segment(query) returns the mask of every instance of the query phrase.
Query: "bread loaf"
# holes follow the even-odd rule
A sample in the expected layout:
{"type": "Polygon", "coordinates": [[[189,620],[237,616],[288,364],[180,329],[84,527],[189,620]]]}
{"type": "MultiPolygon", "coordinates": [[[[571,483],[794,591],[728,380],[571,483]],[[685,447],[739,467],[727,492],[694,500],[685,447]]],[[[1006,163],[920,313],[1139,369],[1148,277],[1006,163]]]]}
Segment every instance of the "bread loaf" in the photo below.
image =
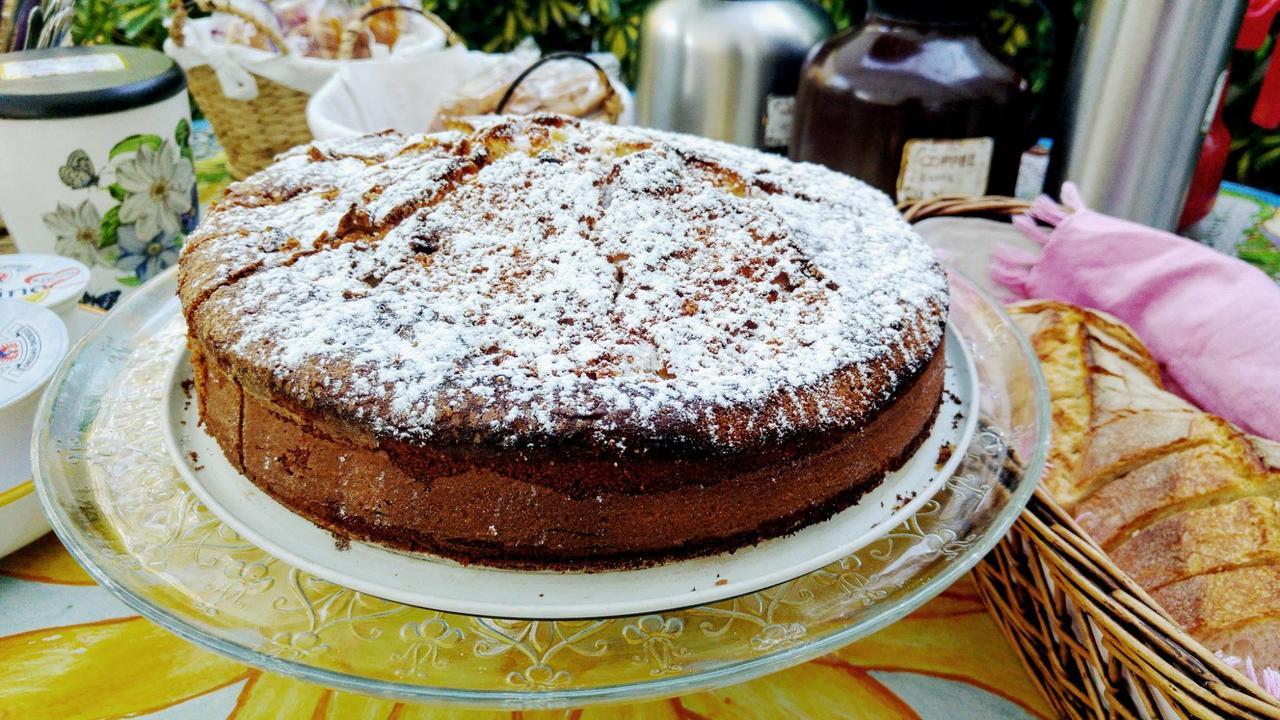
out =
{"type": "Polygon", "coordinates": [[[1255,663],[1280,667],[1280,459],[1280,444],[1245,434],[1225,420],[1202,411],[1163,388],[1158,366],[1128,326],[1103,313],[1051,301],[1030,301],[1010,306],[1015,323],[1028,335],[1041,361],[1051,396],[1054,434],[1044,486],[1126,573],[1147,590],[1179,624],[1208,647],[1234,655],[1251,655],[1255,663]]]}

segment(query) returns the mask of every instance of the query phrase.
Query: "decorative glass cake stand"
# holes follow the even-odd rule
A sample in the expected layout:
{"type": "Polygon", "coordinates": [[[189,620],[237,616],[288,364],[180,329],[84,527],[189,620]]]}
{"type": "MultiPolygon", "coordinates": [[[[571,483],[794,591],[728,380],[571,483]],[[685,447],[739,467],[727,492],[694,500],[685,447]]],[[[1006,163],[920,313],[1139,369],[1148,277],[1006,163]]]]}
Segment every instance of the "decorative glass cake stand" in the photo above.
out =
{"type": "Polygon", "coordinates": [[[95,579],[142,615],[191,641],[251,665],[334,687],[408,700],[496,707],[552,707],[672,695],[739,682],[819,656],[891,624],[941,592],[985,555],[1013,523],[1041,476],[1047,452],[1049,426],[1048,395],[1035,358],[1004,312],[969,281],[953,271],[951,321],[974,360],[979,381],[980,425],[959,467],[940,492],[898,528],[862,550],[792,581],[712,604],[644,615],[578,620],[513,620],[434,611],[386,601],[316,578],[265,553],[214,517],[185,485],[168,454],[163,439],[163,382],[150,382],[150,373],[183,346],[173,271],[134,294],[82,340],[54,377],[37,415],[33,462],[39,496],[60,539],[95,579]]]}

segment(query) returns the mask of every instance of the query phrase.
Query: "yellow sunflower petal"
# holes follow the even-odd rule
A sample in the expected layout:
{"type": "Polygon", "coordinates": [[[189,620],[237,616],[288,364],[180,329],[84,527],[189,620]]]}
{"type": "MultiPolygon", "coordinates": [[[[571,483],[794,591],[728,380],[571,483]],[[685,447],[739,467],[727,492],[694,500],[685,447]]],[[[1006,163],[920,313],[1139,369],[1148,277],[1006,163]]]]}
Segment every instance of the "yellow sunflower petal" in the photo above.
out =
{"type": "Polygon", "coordinates": [[[0,684],[0,706],[13,718],[55,717],[65,720],[147,714],[242,680],[250,671],[242,665],[197,648],[141,618],[127,618],[73,626],[50,628],[0,638],[0,656],[3,660],[3,680],[0,684]]]}
{"type": "MultiPolygon", "coordinates": [[[[513,712],[503,711],[473,710],[459,708],[441,707],[412,704],[398,704],[391,714],[387,716],[387,720],[513,720],[513,712]]],[[[529,720],[533,713],[525,712],[523,716],[525,720],[529,720]]]]}
{"type": "Polygon", "coordinates": [[[966,682],[1001,696],[1042,717],[1051,717],[1051,711],[1029,681],[1022,666],[989,616],[983,611],[966,614],[935,617],[913,615],[863,640],[857,642],[817,662],[830,660],[866,670],[894,670],[915,672],[966,682]]]}
{"type": "Polygon", "coordinates": [[[397,705],[394,701],[364,696],[351,693],[335,691],[331,696],[327,705],[327,714],[323,716],[325,720],[386,720],[391,714],[397,705]]]}
{"type": "Polygon", "coordinates": [[[257,672],[245,686],[239,697],[235,708],[228,720],[309,720],[328,717],[328,709],[333,692],[323,687],[267,672],[257,672]]]}
{"type": "Polygon", "coordinates": [[[0,560],[0,574],[37,582],[71,585],[94,585],[94,581],[90,578],[63,547],[54,534],[49,533],[31,544],[0,560]]]}
{"type": "Polygon", "coordinates": [[[576,711],[577,715],[566,716],[565,720],[692,720],[692,716],[686,713],[681,715],[682,706],[678,705],[678,699],[671,699],[630,704],[595,706],[576,711]]]}
{"type": "Polygon", "coordinates": [[[846,665],[841,667],[811,662],[794,668],[746,683],[715,691],[683,696],[673,701],[684,713],[677,713],[677,717],[688,718],[690,712],[713,720],[778,720],[809,717],[836,718],[873,718],[877,720],[918,720],[918,715],[903,701],[887,688],[861,669],[846,665]]]}
{"type": "Polygon", "coordinates": [[[946,590],[913,613],[910,617],[917,618],[942,617],[985,612],[985,608],[970,575],[966,575],[946,590]]]}

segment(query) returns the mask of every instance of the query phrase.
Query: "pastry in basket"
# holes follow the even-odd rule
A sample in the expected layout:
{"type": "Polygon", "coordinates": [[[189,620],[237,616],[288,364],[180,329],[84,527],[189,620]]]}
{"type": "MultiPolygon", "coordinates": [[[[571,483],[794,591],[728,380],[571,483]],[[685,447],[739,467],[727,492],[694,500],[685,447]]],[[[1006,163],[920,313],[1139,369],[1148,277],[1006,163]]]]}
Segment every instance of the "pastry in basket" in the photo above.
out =
{"type": "Polygon", "coordinates": [[[202,419],[232,465],[284,505],[341,535],[476,562],[523,567],[598,567],[645,563],[724,550],[793,531],[847,507],[906,459],[928,432],[940,401],[945,364],[942,346],[948,299],[945,273],[885,195],[845,175],[721,143],[544,115],[486,120],[466,130],[423,136],[378,135],[310,144],[227,191],[186,245],[178,274],[202,419]]]}
{"type": "MultiPolygon", "coordinates": [[[[338,57],[344,30],[349,22],[372,9],[404,5],[405,0],[373,0],[358,9],[340,0],[287,0],[273,3],[247,4],[244,9],[262,22],[278,31],[288,46],[288,51],[306,57],[333,59],[338,57]]],[[[409,13],[382,12],[371,17],[364,32],[357,35],[352,54],[352,58],[369,58],[372,42],[391,48],[414,21],[409,13]]],[[[239,17],[233,17],[225,28],[225,42],[276,52],[269,36],[239,17]]]]}
{"type": "Polygon", "coordinates": [[[1280,444],[1245,434],[1223,419],[1204,412],[1163,389],[1158,366],[1127,326],[1103,313],[1055,302],[1030,301],[1011,306],[1014,321],[1027,333],[1041,359],[1052,401],[1054,435],[1045,486],[1109,555],[1179,623],[1206,646],[1235,656],[1250,656],[1259,665],[1280,666],[1280,502],[1280,444]]]}
{"type": "Polygon", "coordinates": [[[621,101],[611,84],[612,80],[602,67],[579,56],[570,56],[547,60],[535,67],[539,61],[537,52],[518,50],[507,55],[496,57],[487,69],[469,80],[440,106],[432,130],[448,128],[452,119],[499,112],[499,105],[513,83],[518,82],[502,112],[519,115],[541,112],[552,112],[575,117],[615,122],[622,110],[621,101]]]}

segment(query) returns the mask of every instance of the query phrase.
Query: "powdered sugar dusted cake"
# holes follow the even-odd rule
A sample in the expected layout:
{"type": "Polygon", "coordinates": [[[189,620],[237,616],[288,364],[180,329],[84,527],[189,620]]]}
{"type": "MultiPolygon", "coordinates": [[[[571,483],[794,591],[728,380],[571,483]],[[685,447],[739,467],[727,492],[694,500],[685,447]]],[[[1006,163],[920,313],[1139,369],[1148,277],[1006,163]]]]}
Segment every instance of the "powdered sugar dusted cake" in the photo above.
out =
{"type": "Polygon", "coordinates": [[[605,566],[647,562],[732,548],[818,521],[849,505],[909,455],[929,426],[941,394],[947,293],[944,272],[884,195],[845,175],[741,148],[685,136],[607,126],[555,116],[486,119],[437,136],[378,135],[300,146],[266,170],[232,187],[189,240],[181,260],[180,293],[188,324],[202,417],[234,466],[285,505],[342,535],[470,561],[521,567],[605,566]]]}

